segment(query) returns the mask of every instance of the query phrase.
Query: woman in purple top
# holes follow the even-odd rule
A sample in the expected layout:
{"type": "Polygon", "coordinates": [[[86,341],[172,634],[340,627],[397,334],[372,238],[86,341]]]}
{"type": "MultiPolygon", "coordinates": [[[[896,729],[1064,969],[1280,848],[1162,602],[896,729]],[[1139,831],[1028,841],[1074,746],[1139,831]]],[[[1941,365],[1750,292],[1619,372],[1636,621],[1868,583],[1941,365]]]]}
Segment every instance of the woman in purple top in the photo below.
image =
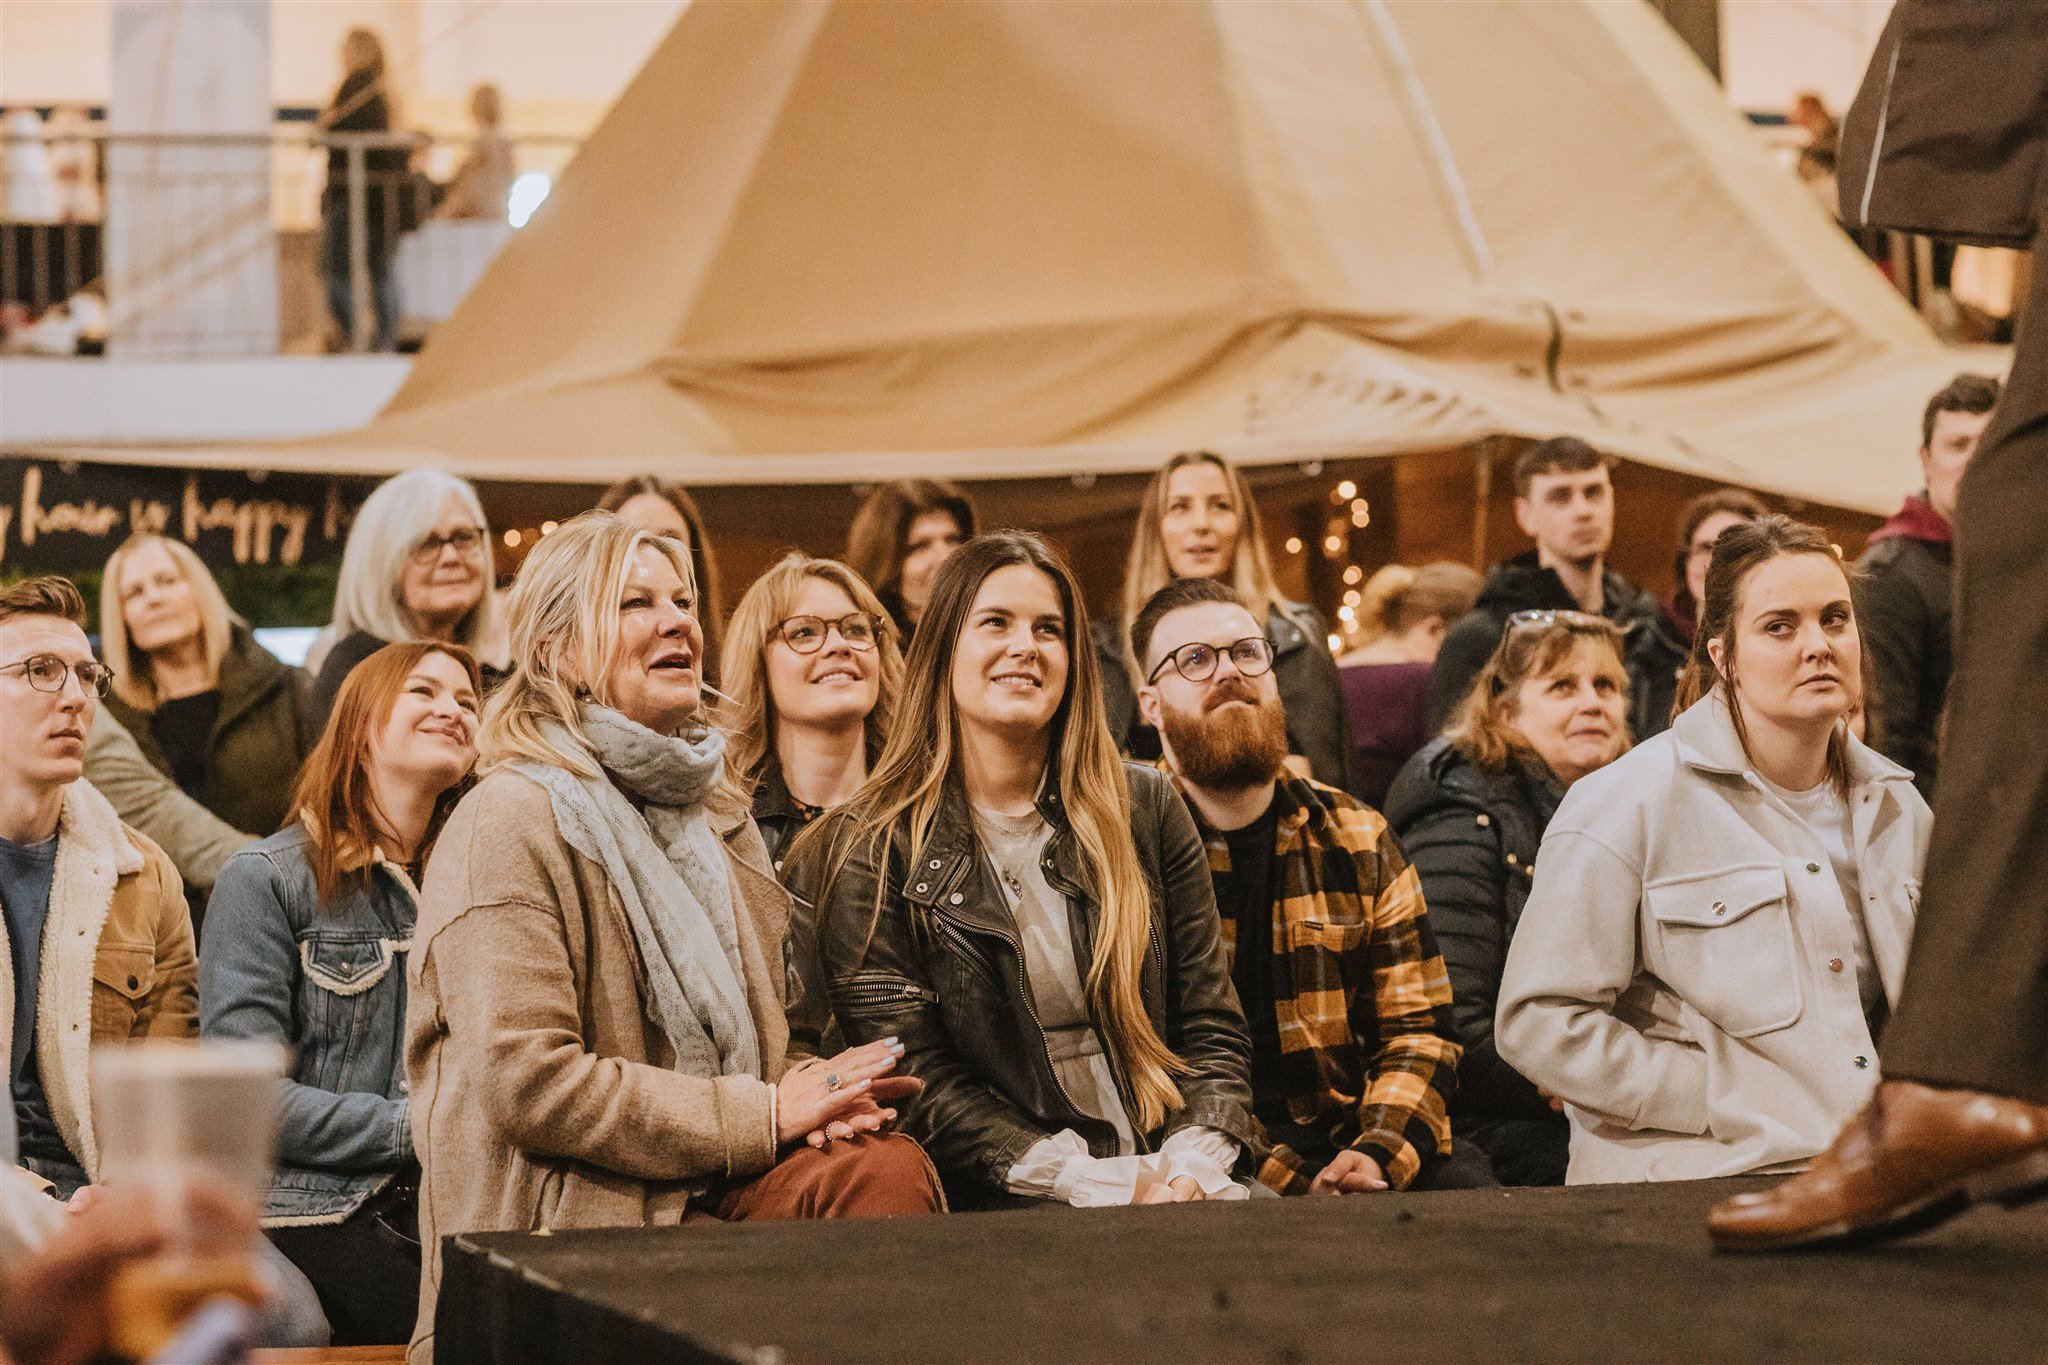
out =
{"type": "Polygon", "coordinates": [[[1438,561],[1418,569],[1396,564],[1381,569],[1367,582],[1357,614],[1367,641],[1338,660],[1352,751],[1353,794],[1376,808],[1381,806],[1395,776],[1407,759],[1429,740],[1425,699],[1432,665],[1448,627],[1473,608],[1483,579],[1470,566],[1438,561]]]}

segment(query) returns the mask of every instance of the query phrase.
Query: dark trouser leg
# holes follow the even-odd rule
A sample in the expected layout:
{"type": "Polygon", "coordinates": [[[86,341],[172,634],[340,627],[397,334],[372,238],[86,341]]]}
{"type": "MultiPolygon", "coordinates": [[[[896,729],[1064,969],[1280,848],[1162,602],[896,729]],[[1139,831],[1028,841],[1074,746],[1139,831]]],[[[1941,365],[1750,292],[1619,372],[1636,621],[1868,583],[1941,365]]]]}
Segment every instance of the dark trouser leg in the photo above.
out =
{"type": "Polygon", "coordinates": [[[2035,244],[2033,285],[2007,391],[1962,484],[1957,521],[1955,667],[1924,891],[1901,1002],[1882,1039],[1882,1060],[1888,1076],[2048,1103],[2048,767],[2048,403],[2048,238],[2035,244]]]}
{"type": "Polygon", "coordinates": [[[921,1147],[913,1140],[897,1133],[835,1141],[822,1148],[800,1147],[766,1173],[729,1191],[718,1205],[717,1217],[730,1221],[841,1217],[875,1217],[943,1211],[945,1206],[937,1174],[921,1147]]]}
{"type": "Polygon", "coordinates": [[[1569,1157],[1569,1124],[1560,1113],[1541,1119],[1504,1118],[1472,1120],[1469,1127],[1461,1124],[1454,1128],[1454,1144],[1459,1147],[1483,1151],[1499,1184],[1507,1186],[1556,1186],[1564,1183],[1569,1157]]]}
{"type": "Polygon", "coordinates": [[[354,313],[350,271],[346,196],[327,192],[323,194],[321,238],[321,274],[330,313],[338,329],[343,351],[350,349],[354,313]]]}
{"type": "Polygon", "coordinates": [[[1472,1142],[1454,1139],[1449,1154],[1433,1157],[1425,1161],[1408,1188],[1412,1191],[1433,1191],[1487,1188],[1499,1188],[1502,1183],[1495,1175],[1486,1152],[1472,1142]]]}
{"type": "Polygon", "coordinates": [[[312,1283],[333,1330],[333,1345],[403,1345],[410,1339],[418,1313],[420,1270],[418,1259],[375,1222],[375,1200],[344,1223],[271,1229],[268,1237],[312,1283]]]}

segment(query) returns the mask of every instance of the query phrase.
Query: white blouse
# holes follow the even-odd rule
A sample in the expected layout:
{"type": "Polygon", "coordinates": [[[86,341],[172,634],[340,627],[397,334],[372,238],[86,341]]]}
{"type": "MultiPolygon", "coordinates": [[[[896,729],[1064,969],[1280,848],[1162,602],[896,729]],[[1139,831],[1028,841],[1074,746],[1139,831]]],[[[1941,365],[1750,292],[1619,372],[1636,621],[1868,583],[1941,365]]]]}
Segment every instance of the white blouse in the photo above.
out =
{"type": "Polygon", "coordinates": [[[1111,1125],[1118,1135],[1118,1157],[1095,1158],[1078,1133],[1069,1128],[1036,1143],[1010,1168],[1005,1187],[1013,1194],[1057,1199],[1078,1207],[1128,1204],[1154,1184],[1184,1175],[1193,1177],[1209,1198],[1243,1198],[1249,1193],[1227,1175],[1239,1155],[1238,1143],[1223,1133],[1200,1127],[1176,1131],[1156,1153],[1141,1154],[1089,1008],[1074,949],[1066,899],[1046,881],[1043,863],[1053,828],[1037,811],[1015,816],[976,806],[976,829],[1015,919],[1031,997],[1061,1087],[1078,1110],[1111,1125]]]}

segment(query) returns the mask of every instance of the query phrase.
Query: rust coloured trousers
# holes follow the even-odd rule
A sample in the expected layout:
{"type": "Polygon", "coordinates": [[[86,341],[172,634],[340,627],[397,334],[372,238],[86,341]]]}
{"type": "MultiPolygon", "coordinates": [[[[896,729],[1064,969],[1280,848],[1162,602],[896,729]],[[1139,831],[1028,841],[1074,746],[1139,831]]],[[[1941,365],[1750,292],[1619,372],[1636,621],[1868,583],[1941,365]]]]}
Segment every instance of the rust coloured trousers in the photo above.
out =
{"type": "Polygon", "coordinates": [[[691,1210],[684,1222],[884,1217],[945,1211],[945,1204],[937,1173],[921,1147],[908,1136],[890,1134],[833,1141],[820,1148],[801,1146],[760,1176],[730,1184],[711,1207],[691,1210]]]}

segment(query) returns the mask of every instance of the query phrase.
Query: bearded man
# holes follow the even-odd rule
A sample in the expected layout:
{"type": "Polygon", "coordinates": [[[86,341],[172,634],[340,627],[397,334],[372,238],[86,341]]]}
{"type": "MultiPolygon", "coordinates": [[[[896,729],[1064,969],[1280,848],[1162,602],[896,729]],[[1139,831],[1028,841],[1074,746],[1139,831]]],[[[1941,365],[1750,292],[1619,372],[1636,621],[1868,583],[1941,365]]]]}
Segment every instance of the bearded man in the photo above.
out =
{"type": "Polygon", "coordinates": [[[1493,1183],[1472,1163],[1452,1163],[1447,1106],[1460,1050],[1449,1032],[1449,979],[1427,920],[1420,884],[1381,816],[1350,796],[1292,771],[1270,642],[1232,589],[1213,579],[1180,579],[1159,590],[1133,618],[1130,643],[1148,679],[1138,693],[1139,712],[1162,736],[1163,767],[1175,777],[1203,833],[1234,979],[1252,1036],[1254,1110],[1269,1140],[1258,1178],[1280,1194],[1342,1195],[1395,1188],[1493,1183]]]}

